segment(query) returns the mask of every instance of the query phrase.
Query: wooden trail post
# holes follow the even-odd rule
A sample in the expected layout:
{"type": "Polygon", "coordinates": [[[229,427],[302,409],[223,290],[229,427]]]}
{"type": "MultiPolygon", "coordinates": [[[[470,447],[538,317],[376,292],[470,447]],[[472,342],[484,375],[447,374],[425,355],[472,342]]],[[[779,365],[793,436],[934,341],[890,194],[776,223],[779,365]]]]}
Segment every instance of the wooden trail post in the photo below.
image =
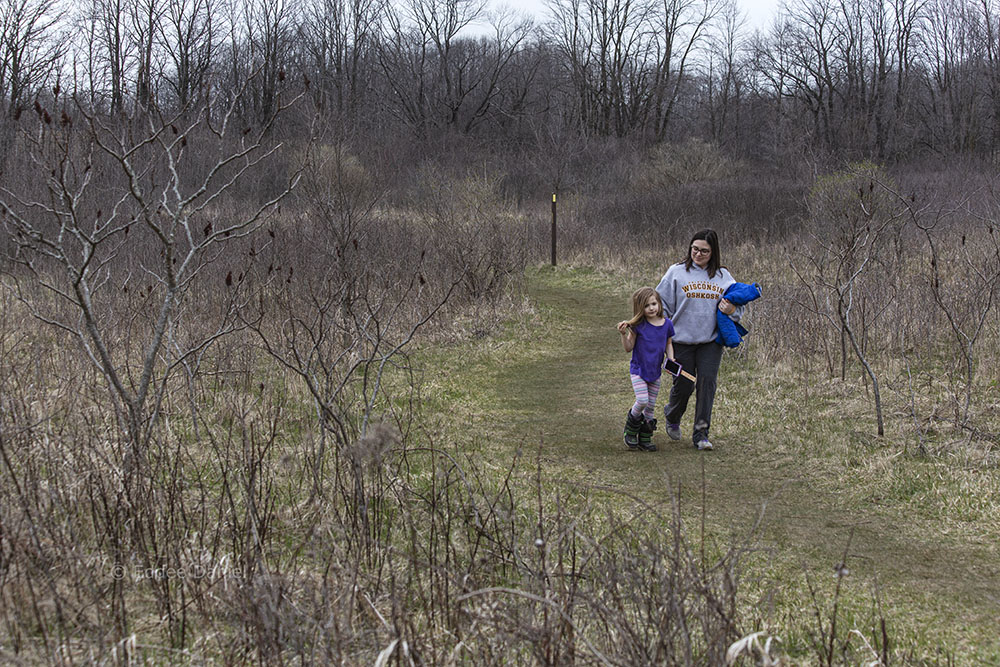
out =
{"type": "Polygon", "coordinates": [[[552,210],[551,233],[551,265],[555,267],[557,262],[556,258],[557,236],[557,212],[556,193],[553,193],[552,198],[552,210]]]}

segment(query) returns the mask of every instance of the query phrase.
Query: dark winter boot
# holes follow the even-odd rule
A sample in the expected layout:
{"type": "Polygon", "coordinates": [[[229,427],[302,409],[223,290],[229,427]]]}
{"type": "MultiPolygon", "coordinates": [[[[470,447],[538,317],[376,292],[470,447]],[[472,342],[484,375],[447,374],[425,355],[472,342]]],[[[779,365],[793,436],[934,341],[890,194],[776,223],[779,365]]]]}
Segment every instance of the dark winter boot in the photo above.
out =
{"type": "Polygon", "coordinates": [[[653,432],[656,430],[657,419],[644,419],[640,428],[638,436],[639,440],[639,448],[645,451],[657,451],[657,447],[652,441],[653,432]]]}
{"type": "Polygon", "coordinates": [[[639,445],[639,435],[640,429],[643,423],[643,418],[634,416],[630,410],[627,415],[624,430],[624,444],[630,449],[636,449],[639,445]]]}

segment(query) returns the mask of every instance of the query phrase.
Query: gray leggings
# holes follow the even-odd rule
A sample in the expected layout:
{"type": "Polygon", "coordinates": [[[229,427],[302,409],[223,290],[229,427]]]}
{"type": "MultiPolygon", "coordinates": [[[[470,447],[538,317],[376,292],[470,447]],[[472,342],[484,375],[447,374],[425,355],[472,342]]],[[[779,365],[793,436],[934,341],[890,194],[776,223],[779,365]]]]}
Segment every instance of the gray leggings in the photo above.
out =
{"type": "Polygon", "coordinates": [[[691,440],[696,444],[700,441],[708,438],[712,411],[717,384],[717,378],[724,347],[714,342],[699,344],[684,344],[675,342],[673,347],[676,360],[681,364],[684,370],[697,376],[696,384],[680,375],[675,378],[672,385],[668,403],[664,409],[667,424],[679,424],[693,390],[696,389],[696,401],[694,426],[691,440]]]}

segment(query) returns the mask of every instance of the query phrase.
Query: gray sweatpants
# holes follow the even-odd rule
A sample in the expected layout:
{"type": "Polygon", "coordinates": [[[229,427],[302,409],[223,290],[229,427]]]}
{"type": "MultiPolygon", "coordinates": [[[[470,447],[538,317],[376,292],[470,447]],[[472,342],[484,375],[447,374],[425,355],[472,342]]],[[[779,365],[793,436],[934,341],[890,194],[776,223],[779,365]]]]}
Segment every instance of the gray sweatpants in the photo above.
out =
{"type": "Polygon", "coordinates": [[[702,440],[708,439],[712,411],[717,384],[717,378],[724,347],[714,342],[699,344],[684,344],[675,342],[673,346],[675,358],[687,372],[697,376],[697,384],[680,375],[674,378],[667,404],[664,409],[667,424],[679,424],[686,409],[692,390],[696,388],[696,401],[694,426],[691,440],[696,444],[702,440]]]}

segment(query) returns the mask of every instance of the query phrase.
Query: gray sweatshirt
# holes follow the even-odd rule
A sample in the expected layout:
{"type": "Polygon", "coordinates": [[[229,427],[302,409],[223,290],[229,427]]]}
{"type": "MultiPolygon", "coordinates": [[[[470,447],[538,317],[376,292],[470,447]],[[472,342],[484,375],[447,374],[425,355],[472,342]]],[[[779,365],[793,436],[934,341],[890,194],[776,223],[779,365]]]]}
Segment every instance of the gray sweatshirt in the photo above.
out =
{"type": "MultiPolygon", "coordinates": [[[[674,342],[685,344],[698,344],[714,341],[717,335],[716,312],[718,303],[727,287],[736,281],[724,267],[717,270],[714,277],[709,278],[708,271],[692,263],[690,270],[686,269],[684,263],[678,263],[669,267],[656,288],[664,306],[664,313],[672,321],[675,331],[674,342]]],[[[741,307],[730,317],[737,322],[742,311],[741,307]]]]}

